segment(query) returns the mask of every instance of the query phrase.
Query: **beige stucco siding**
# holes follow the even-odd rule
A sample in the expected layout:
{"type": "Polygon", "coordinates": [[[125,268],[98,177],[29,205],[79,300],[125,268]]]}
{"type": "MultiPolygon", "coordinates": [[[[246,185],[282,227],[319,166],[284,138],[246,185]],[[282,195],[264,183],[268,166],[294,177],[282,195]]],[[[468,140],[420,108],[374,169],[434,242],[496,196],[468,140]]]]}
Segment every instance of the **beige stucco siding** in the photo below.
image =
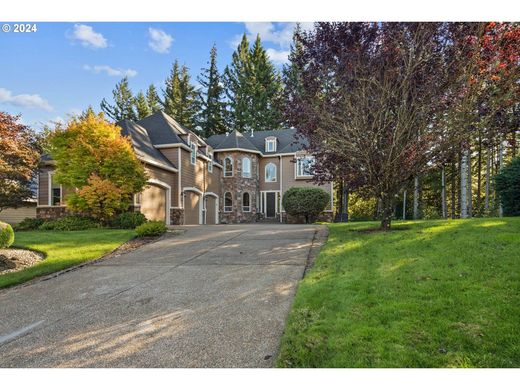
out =
{"type": "MultiPolygon", "coordinates": [[[[294,187],[315,187],[320,188],[327,192],[327,193],[332,194],[332,187],[330,182],[321,186],[315,183],[311,180],[303,178],[296,178],[295,161],[295,156],[282,156],[282,192],[285,193],[289,188],[294,187]]],[[[331,205],[329,204],[326,209],[329,210],[331,205]]]]}
{"type": "Polygon", "coordinates": [[[279,157],[266,157],[260,158],[259,171],[259,187],[260,191],[273,190],[280,190],[280,176],[279,157]],[[265,182],[265,166],[269,163],[274,163],[277,168],[277,181],[273,182],[265,182]]]}

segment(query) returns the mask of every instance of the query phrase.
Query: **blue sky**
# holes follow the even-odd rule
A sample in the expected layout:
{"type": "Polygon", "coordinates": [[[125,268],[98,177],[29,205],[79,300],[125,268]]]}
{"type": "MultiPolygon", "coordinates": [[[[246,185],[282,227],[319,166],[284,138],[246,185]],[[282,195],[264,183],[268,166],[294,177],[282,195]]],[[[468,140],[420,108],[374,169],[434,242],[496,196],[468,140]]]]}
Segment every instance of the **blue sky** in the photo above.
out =
{"type": "Polygon", "coordinates": [[[37,32],[19,33],[9,32],[0,32],[0,110],[22,115],[22,121],[38,130],[49,121],[66,119],[68,115],[80,112],[90,105],[99,111],[99,103],[103,97],[111,98],[111,92],[117,82],[125,75],[129,75],[130,85],[135,93],[153,83],[160,89],[170,71],[172,62],[176,59],[190,67],[193,83],[196,76],[207,63],[211,46],[216,43],[218,51],[218,64],[221,72],[230,61],[232,53],[242,34],[246,33],[252,38],[259,33],[272,60],[280,68],[288,53],[294,23],[148,23],[82,23],[37,23],[37,32]]]}

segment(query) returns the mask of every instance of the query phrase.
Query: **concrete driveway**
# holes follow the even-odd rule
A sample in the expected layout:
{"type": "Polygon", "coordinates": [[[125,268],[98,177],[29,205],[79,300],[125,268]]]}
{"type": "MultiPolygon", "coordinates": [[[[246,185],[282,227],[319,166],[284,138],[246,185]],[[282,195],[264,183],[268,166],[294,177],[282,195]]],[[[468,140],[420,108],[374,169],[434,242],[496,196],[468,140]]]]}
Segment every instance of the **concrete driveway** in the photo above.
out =
{"type": "Polygon", "coordinates": [[[326,236],[326,227],[314,225],[287,225],[250,224],[187,227],[184,234],[167,236],[138,250],[66,273],[54,278],[0,291],[0,367],[271,367],[298,282],[302,277],[308,259],[316,252],[326,236]]]}

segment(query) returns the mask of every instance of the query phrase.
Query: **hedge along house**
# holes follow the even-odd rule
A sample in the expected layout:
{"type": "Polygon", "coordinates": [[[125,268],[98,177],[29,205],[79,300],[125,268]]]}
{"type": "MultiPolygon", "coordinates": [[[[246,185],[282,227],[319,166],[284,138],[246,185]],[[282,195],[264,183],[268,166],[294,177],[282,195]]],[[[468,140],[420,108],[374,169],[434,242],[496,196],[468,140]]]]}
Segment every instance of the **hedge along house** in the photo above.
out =
{"type": "MultiPolygon", "coordinates": [[[[133,210],[142,212],[149,220],[164,220],[166,224],[179,225],[253,222],[261,218],[277,221],[286,219],[281,204],[283,193],[291,187],[316,186],[312,181],[312,157],[304,154],[305,141],[297,141],[295,129],[249,133],[247,136],[237,131],[223,135],[216,135],[204,140],[163,112],[158,112],[139,121],[124,120],[117,123],[122,129],[122,134],[130,138],[137,156],[144,165],[149,177],[147,185],[142,192],[134,196],[133,210]]],[[[54,163],[47,155],[42,160],[38,176],[37,216],[44,218],[57,218],[68,214],[65,204],[65,197],[72,189],[63,188],[53,177],[54,163]]],[[[331,195],[330,205],[322,216],[323,220],[332,220],[332,182],[322,187],[331,195]]]]}

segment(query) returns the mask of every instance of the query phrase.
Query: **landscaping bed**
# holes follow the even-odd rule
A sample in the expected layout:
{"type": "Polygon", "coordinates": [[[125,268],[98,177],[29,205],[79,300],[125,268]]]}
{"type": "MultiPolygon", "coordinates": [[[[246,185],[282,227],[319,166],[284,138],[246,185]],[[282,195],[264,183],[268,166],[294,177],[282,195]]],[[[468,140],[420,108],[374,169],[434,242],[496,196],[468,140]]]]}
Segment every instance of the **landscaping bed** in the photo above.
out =
{"type": "Polygon", "coordinates": [[[104,255],[113,251],[135,236],[135,230],[109,229],[92,229],[79,231],[21,231],[16,233],[15,244],[17,248],[30,250],[45,254],[45,259],[19,271],[0,274],[0,288],[11,286],[45,275],[58,271],[89,261],[97,259],[104,255]]]}
{"type": "Polygon", "coordinates": [[[34,251],[23,249],[11,249],[0,249],[0,275],[11,272],[15,272],[34,265],[44,259],[44,255],[34,251]]]}
{"type": "Polygon", "coordinates": [[[314,266],[300,283],[284,334],[277,362],[278,367],[520,367],[520,305],[520,258],[517,251],[520,246],[520,218],[396,222],[397,229],[387,232],[373,231],[378,223],[329,224],[329,240],[322,249],[314,266]]]}

